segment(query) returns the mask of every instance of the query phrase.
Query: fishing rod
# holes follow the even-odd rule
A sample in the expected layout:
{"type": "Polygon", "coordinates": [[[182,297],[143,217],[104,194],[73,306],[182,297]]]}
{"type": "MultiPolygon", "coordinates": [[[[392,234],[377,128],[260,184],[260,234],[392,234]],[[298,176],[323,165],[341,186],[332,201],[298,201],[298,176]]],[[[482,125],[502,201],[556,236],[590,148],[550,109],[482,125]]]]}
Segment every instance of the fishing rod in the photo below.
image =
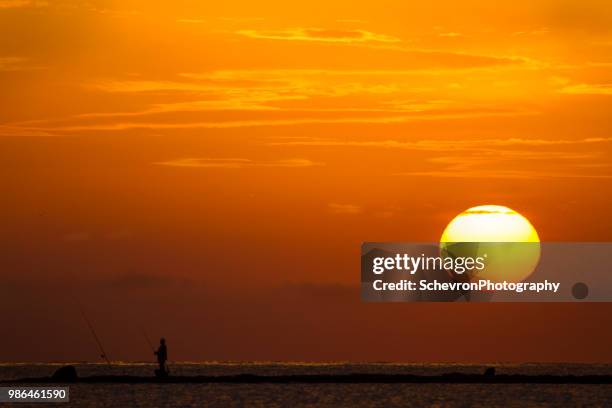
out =
{"type": "Polygon", "coordinates": [[[82,306],[75,296],[74,300],[76,304],[77,304],[80,312],[87,325],[88,326],[93,337],[101,353],[101,357],[106,361],[109,366],[111,366],[111,363],[97,334],[92,324],[88,318],[82,306]]]}
{"type": "Polygon", "coordinates": [[[144,328],[144,327],[141,326],[140,329],[142,334],[149,346],[152,352],[155,352],[155,349],[146,332],[144,328]]]}

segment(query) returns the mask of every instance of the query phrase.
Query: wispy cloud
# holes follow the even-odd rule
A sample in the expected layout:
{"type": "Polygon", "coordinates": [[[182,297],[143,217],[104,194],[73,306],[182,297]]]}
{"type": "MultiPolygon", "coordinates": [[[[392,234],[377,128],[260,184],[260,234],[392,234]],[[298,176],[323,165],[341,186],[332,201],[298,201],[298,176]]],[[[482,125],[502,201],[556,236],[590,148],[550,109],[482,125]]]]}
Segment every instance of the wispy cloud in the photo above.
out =
{"type": "Polygon", "coordinates": [[[19,69],[21,65],[25,62],[26,62],[26,59],[18,57],[0,57],[0,71],[15,70],[19,69]]]}
{"type": "Polygon", "coordinates": [[[508,170],[484,171],[480,169],[458,171],[453,169],[397,173],[398,176],[426,177],[447,178],[478,178],[493,179],[497,178],[504,179],[527,179],[550,178],[577,178],[612,179],[612,174],[587,174],[573,173],[565,171],[554,172],[548,171],[524,170],[508,170]]]}
{"type": "MultiPolygon", "coordinates": [[[[235,34],[249,38],[264,40],[312,42],[351,45],[363,48],[369,48],[374,49],[378,52],[388,52],[392,54],[401,54],[404,61],[408,57],[412,63],[426,64],[430,68],[437,68],[445,66],[456,68],[469,67],[475,67],[519,65],[542,68],[541,62],[523,56],[511,55],[480,54],[459,50],[408,46],[410,41],[403,41],[399,38],[391,35],[377,33],[361,29],[298,28],[291,28],[282,30],[270,30],[246,29],[235,31],[235,34]]],[[[453,32],[441,33],[441,36],[452,37],[460,37],[461,33],[453,32]]]]}
{"type": "Polygon", "coordinates": [[[41,70],[45,69],[45,66],[34,63],[28,58],[12,56],[0,56],[0,71],[34,71],[41,70]]]}
{"type": "Polygon", "coordinates": [[[394,175],[401,176],[410,176],[452,178],[491,178],[514,179],[563,178],[612,178],[612,174],[606,174],[599,172],[584,172],[584,168],[579,161],[590,161],[601,156],[596,152],[584,154],[577,154],[561,152],[529,152],[521,151],[515,152],[501,151],[494,155],[483,156],[479,155],[465,156],[445,156],[430,158],[430,162],[435,164],[435,168],[424,170],[400,172],[394,175]],[[546,167],[534,165],[537,161],[547,163],[546,167]]]}
{"type": "Polygon", "coordinates": [[[5,136],[11,136],[28,137],[26,136],[41,137],[54,136],[57,134],[50,130],[37,129],[25,126],[20,126],[0,125],[0,137],[5,136]]]}
{"type": "Polygon", "coordinates": [[[535,29],[534,30],[522,31],[517,31],[512,33],[511,35],[514,36],[525,36],[538,35],[542,35],[549,34],[549,29],[545,27],[541,28],[535,29]]]}
{"type": "Polygon", "coordinates": [[[235,16],[231,17],[230,16],[226,16],[224,17],[218,17],[217,19],[221,21],[232,22],[241,23],[259,21],[264,21],[264,17],[239,17],[235,16]]]}
{"type": "Polygon", "coordinates": [[[335,214],[355,215],[363,213],[363,207],[353,204],[349,204],[331,203],[327,205],[330,211],[335,214]]]}
{"type": "Polygon", "coordinates": [[[364,141],[339,140],[318,138],[312,139],[282,141],[276,142],[271,142],[270,145],[289,146],[351,147],[376,148],[401,149],[427,151],[490,151],[501,147],[524,146],[528,147],[547,146],[572,145],[603,143],[608,143],[612,142],[612,137],[606,138],[586,138],[573,140],[569,139],[527,139],[517,138],[495,139],[449,140],[427,139],[411,141],[384,140],[364,141]]]}
{"type": "Polygon", "coordinates": [[[582,95],[612,95],[612,84],[579,84],[575,85],[570,85],[562,88],[559,92],[567,94],[582,95]]]}
{"type": "Polygon", "coordinates": [[[163,80],[131,77],[99,79],[86,82],[83,86],[88,91],[116,94],[116,98],[132,98],[138,108],[114,112],[82,112],[63,118],[34,120],[11,124],[26,131],[53,132],[121,131],[135,129],[175,129],[228,128],[266,126],[287,126],[307,124],[392,124],[422,121],[441,121],[470,118],[515,117],[538,114],[532,106],[516,104],[516,98],[511,91],[508,99],[470,93],[472,89],[481,92],[482,82],[500,74],[487,64],[477,67],[471,66],[454,69],[442,65],[432,69],[368,69],[356,70],[290,69],[224,70],[195,73],[182,73],[163,80]],[[454,86],[457,75],[469,74],[458,91],[454,86]]]}
{"type": "Polygon", "coordinates": [[[369,83],[362,78],[352,78],[341,74],[342,80],[334,81],[334,72],[299,70],[279,71],[269,71],[227,72],[222,71],[201,74],[185,73],[180,76],[182,80],[166,81],[138,80],[99,80],[86,85],[90,89],[113,93],[147,93],[173,95],[175,100],[178,96],[189,97],[189,101],[181,101],[155,104],[140,112],[130,112],[125,114],[144,114],[156,112],[238,109],[260,110],[265,109],[282,109],[279,103],[285,101],[308,100],[314,98],[338,98],[351,95],[387,95],[411,89],[400,89],[393,83],[369,83]]]}
{"type": "Polygon", "coordinates": [[[203,92],[215,89],[213,85],[204,83],[184,82],[175,81],[133,80],[103,80],[90,83],[87,87],[107,92],[128,93],[162,92],[166,91],[187,92],[203,92]]]}
{"type": "Polygon", "coordinates": [[[24,60],[23,58],[15,57],[0,57],[0,68],[1,68],[19,63],[23,62],[24,60]]]}
{"type": "Polygon", "coordinates": [[[251,38],[275,40],[298,41],[310,41],[340,43],[365,43],[370,42],[393,43],[401,42],[398,38],[391,36],[358,29],[336,29],[314,28],[294,28],[283,30],[240,30],[235,33],[251,38]]]}
{"type": "Polygon", "coordinates": [[[48,1],[38,0],[0,0],[0,9],[18,8],[33,7],[46,7],[49,5],[48,1]]]}
{"type": "MultiPolygon", "coordinates": [[[[169,122],[165,121],[123,121],[103,123],[56,125],[47,122],[47,126],[35,125],[31,122],[13,127],[23,133],[54,134],[95,131],[122,131],[138,129],[150,129],[154,130],[173,129],[218,129],[279,126],[293,126],[311,124],[395,124],[429,121],[440,121],[457,120],[471,118],[500,117],[515,117],[525,115],[533,115],[535,112],[521,111],[482,111],[474,110],[470,111],[430,112],[416,112],[409,114],[398,114],[366,115],[364,111],[341,111],[337,117],[331,117],[327,115],[317,115],[313,113],[310,117],[280,118],[265,118],[252,120],[198,121],[169,122]]],[[[323,109],[322,113],[327,113],[323,109]]]]}
{"type": "Polygon", "coordinates": [[[458,32],[444,32],[437,35],[440,37],[444,37],[451,38],[461,37],[464,35],[458,32]]]}
{"type": "Polygon", "coordinates": [[[179,19],[175,20],[179,23],[192,24],[202,24],[206,22],[206,20],[202,19],[194,19],[182,18],[184,19],[179,19]]]}
{"type": "Polygon", "coordinates": [[[459,178],[550,178],[612,178],[612,174],[603,174],[599,170],[610,161],[600,146],[612,143],[612,138],[586,138],[573,140],[563,139],[531,139],[509,138],[505,139],[437,140],[399,141],[392,140],[380,141],[357,141],[314,139],[289,140],[270,143],[270,145],[289,146],[352,147],[396,149],[418,151],[430,154],[425,159],[431,166],[423,166],[419,169],[395,173],[395,175],[459,178]],[[597,172],[590,171],[597,167],[597,172]],[[594,148],[586,150],[590,145],[594,148]]]}
{"type": "Polygon", "coordinates": [[[211,168],[238,169],[258,167],[273,167],[296,168],[311,167],[324,165],[323,163],[311,161],[312,160],[297,158],[272,161],[259,161],[242,158],[181,158],[167,161],[153,163],[158,165],[178,167],[197,168],[211,168]]]}
{"type": "MultiPolygon", "coordinates": [[[[420,76],[434,77],[451,73],[438,70],[434,72],[419,70],[379,70],[336,71],[295,69],[297,70],[265,70],[219,71],[204,73],[183,73],[180,80],[164,81],[142,80],[99,80],[86,85],[90,89],[113,93],[143,93],[166,94],[173,99],[182,96],[190,100],[155,104],[139,112],[116,113],[116,116],[146,114],[160,112],[240,109],[259,110],[278,110],[307,109],[315,111],[346,110],[361,110],[394,112],[424,110],[435,105],[438,109],[443,101],[430,99],[427,94],[448,86],[447,82],[438,78],[424,81],[420,76]],[[347,96],[358,96],[360,101],[357,106],[354,101],[347,103],[347,96]],[[314,103],[325,98],[325,104],[314,103]]],[[[452,101],[446,100],[443,105],[448,106],[452,101]]],[[[113,113],[104,113],[99,116],[109,116],[113,113]]],[[[470,107],[463,103],[462,108],[470,107]]]]}

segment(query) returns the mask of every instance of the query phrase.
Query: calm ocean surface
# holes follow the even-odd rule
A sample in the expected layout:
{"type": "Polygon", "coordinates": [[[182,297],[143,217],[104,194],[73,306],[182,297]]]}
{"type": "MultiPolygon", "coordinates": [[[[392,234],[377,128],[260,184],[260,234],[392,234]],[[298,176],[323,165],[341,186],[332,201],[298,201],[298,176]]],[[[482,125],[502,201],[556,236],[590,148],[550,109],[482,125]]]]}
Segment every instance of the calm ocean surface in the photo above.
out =
{"type": "MultiPolygon", "coordinates": [[[[461,384],[172,384],[108,384],[86,385],[70,385],[70,404],[54,404],[54,406],[97,407],[185,407],[217,406],[298,407],[312,406],[379,407],[412,406],[416,407],[515,406],[539,407],[544,406],[612,406],[612,385],[605,385],[461,384]]],[[[498,374],[554,374],[559,375],[612,374],[612,364],[494,364],[486,365],[444,364],[362,364],[340,363],[321,364],[299,363],[175,363],[170,366],[173,375],[222,375],[250,373],[264,375],[297,374],[399,373],[429,375],[452,372],[471,373],[482,373],[487,366],[495,366],[498,374]]],[[[73,363],[80,376],[103,374],[147,376],[153,374],[154,364],[122,363],[113,365],[73,363]]],[[[8,364],[0,364],[0,380],[7,380],[19,378],[48,376],[63,364],[8,364]]],[[[45,404],[21,404],[17,407],[40,407],[45,404]]]]}

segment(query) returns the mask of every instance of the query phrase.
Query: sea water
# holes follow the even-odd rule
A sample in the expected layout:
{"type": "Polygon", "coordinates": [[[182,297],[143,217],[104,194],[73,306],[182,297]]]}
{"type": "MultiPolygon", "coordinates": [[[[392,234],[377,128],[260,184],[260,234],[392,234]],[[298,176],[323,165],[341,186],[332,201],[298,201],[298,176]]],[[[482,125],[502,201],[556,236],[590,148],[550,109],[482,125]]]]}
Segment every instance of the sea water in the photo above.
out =
{"type": "MultiPolygon", "coordinates": [[[[70,384],[70,403],[56,406],[93,407],[158,407],[225,406],[297,407],[314,406],[377,407],[508,406],[535,407],[567,405],[583,405],[606,407],[612,406],[612,385],[500,384],[90,384],[70,384]]],[[[434,375],[452,372],[471,374],[482,373],[486,367],[496,366],[497,374],[564,375],[612,374],[612,364],[460,364],[316,363],[234,362],[213,362],[199,363],[184,362],[170,364],[172,375],[226,375],[245,374],[268,375],[369,373],[434,375]]],[[[145,376],[152,375],[155,365],[148,363],[116,363],[111,366],[104,364],[73,363],[80,376],[99,375],[124,375],[145,376]]],[[[0,365],[0,380],[49,376],[64,363],[51,364],[7,363],[0,365]]],[[[28,404],[18,404],[24,408],[28,404]]]]}

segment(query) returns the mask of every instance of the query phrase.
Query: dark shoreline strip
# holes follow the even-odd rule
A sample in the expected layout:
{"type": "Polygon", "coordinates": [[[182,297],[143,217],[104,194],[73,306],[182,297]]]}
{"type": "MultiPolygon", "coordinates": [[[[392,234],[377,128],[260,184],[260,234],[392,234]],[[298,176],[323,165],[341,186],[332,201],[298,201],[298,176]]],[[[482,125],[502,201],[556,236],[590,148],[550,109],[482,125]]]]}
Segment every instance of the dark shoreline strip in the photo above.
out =
{"type": "Polygon", "coordinates": [[[201,384],[212,383],[243,384],[274,383],[279,384],[302,383],[325,384],[323,383],[342,384],[375,383],[436,383],[479,384],[517,384],[521,383],[540,384],[612,384],[612,375],[583,375],[579,376],[569,375],[498,375],[490,376],[471,374],[450,373],[436,376],[405,375],[387,374],[308,375],[286,375],[270,376],[245,374],[241,375],[215,376],[172,376],[164,378],[152,377],[124,376],[100,376],[80,377],[73,381],[60,380],[49,377],[35,378],[26,378],[0,382],[2,384],[28,383],[61,384],[79,383],[84,384],[107,384],[166,383],[170,384],[187,383],[201,384]]]}

